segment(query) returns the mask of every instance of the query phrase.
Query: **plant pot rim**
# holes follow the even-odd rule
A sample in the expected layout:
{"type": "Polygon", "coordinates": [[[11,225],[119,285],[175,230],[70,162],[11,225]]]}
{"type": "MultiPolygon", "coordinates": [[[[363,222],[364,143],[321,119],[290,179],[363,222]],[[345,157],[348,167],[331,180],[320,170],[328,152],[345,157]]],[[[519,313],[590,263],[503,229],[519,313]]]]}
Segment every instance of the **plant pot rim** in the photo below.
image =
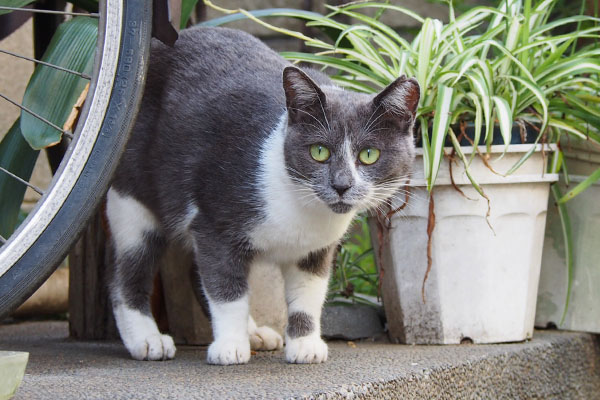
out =
{"type": "MultiPolygon", "coordinates": [[[[535,145],[535,151],[546,151],[553,152],[559,149],[555,143],[549,143],[541,144],[510,144],[506,150],[506,153],[524,153],[529,151],[535,145]]],[[[492,145],[489,152],[490,154],[495,153],[504,153],[506,145],[492,145]]],[[[471,154],[476,151],[474,146],[461,146],[462,154],[471,154]]],[[[482,154],[488,153],[487,146],[481,145],[477,147],[477,151],[482,154]]],[[[423,148],[417,147],[414,153],[418,156],[423,156],[423,148]]],[[[454,147],[448,146],[444,148],[445,152],[451,152],[454,147]]]]}

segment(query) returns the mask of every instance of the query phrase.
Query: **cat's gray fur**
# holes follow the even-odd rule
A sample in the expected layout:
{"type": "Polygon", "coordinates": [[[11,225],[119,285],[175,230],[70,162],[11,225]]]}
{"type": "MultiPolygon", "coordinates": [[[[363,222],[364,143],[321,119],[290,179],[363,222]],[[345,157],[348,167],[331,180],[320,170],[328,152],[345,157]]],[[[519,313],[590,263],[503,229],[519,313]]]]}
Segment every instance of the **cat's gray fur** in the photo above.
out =
{"type": "MultiPolygon", "coordinates": [[[[290,312],[286,356],[290,362],[320,362],[326,360],[326,349],[318,337],[320,310],[304,311],[299,300],[304,295],[292,279],[313,279],[320,297],[327,280],[337,239],[306,247],[301,256],[287,260],[280,255],[270,257],[271,247],[258,245],[266,240],[277,248],[277,239],[255,233],[271,217],[265,194],[269,187],[266,157],[274,158],[268,144],[276,134],[285,135],[283,145],[284,169],[299,197],[311,196],[305,212],[313,207],[327,208],[331,219],[379,204],[392,195],[409,173],[414,154],[412,130],[419,93],[418,84],[413,79],[399,78],[376,97],[339,89],[323,74],[317,71],[296,69],[257,39],[239,31],[221,28],[195,28],[182,31],[174,49],[153,42],[146,87],[138,119],[110,191],[107,212],[113,236],[116,257],[111,285],[111,295],[121,336],[133,357],[143,359],[172,359],[175,350],[169,337],[158,333],[152,320],[148,302],[157,261],[169,241],[179,240],[195,253],[196,268],[209,303],[215,329],[215,341],[209,350],[209,362],[224,364],[247,362],[249,351],[243,343],[247,333],[230,333],[226,324],[237,324],[215,313],[230,308],[246,316],[247,272],[257,258],[287,265],[288,302],[295,302],[290,312]],[[368,146],[382,150],[380,159],[368,167],[357,162],[358,151],[368,146]],[[308,148],[317,142],[331,149],[331,158],[323,164],[312,159],[308,148]]],[[[271,331],[254,331],[249,321],[250,338],[257,332],[267,349],[280,346],[280,340],[271,331]]],[[[281,254],[295,254],[282,247],[281,254]]],[[[283,187],[276,190],[295,190],[283,187]]]]}

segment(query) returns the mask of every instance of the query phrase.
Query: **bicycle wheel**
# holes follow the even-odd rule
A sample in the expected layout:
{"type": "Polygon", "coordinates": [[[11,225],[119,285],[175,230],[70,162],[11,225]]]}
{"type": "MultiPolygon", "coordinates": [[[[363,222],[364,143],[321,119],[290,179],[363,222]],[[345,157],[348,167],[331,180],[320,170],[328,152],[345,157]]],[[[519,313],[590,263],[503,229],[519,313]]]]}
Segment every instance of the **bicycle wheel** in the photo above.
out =
{"type": "Polygon", "coordinates": [[[99,22],[95,61],[88,94],[70,145],[48,189],[25,220],[0,248],[0,319],[6,316],[31,295],[47,278],[64,258],[88,220],[95,211],[104,195],[122,152],[139,106],[147,67],[151,30],[152,3],[142,0],[101,0],[99,6],[99,22]]]}

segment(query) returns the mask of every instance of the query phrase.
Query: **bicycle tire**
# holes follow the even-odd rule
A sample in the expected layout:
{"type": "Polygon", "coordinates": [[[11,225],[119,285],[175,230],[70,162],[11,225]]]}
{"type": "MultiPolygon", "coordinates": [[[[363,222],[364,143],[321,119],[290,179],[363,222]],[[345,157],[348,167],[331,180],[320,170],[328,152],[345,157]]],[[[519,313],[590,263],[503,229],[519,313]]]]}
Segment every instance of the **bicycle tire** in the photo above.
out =
{"type": "Polygon", "coordinates": [[[49,276],[64,258],[103,198],[124,148],[140,104],[146,74],[152,26],[152,3],[142,0],[100,0],[101,9],[95,64],[89,91],[73,140],[48,190],[24,222],[0,249],[0,320],[8,315],[30,296],[49,276]]]}

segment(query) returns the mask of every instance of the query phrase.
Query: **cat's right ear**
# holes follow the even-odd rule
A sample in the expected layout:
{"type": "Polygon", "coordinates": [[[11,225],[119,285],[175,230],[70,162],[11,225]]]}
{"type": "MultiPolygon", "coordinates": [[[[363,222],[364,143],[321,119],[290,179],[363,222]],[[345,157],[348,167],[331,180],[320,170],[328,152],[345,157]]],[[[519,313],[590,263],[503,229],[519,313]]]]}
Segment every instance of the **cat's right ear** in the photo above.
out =
{"type": "Polygon", "coordinates": [[[413,78],[408,79],[403,75],[390,84],[380,93],[374,98],[373,102],[376,107],[382,107],[384,112],[388,113],[393,117],[404,119],[410,119],[414,120],[420,97],[420,88],[418,82],[413,78]]]}
{"type": "Polygon", "coordinates": [[[290,120],[295,121],[309,115],[313,118],[325,112],[325,95],[314,81],[308,75],[298,68],[289,66],[283,70],[283,86],[286,98],[286,105],[290,120]]]}

